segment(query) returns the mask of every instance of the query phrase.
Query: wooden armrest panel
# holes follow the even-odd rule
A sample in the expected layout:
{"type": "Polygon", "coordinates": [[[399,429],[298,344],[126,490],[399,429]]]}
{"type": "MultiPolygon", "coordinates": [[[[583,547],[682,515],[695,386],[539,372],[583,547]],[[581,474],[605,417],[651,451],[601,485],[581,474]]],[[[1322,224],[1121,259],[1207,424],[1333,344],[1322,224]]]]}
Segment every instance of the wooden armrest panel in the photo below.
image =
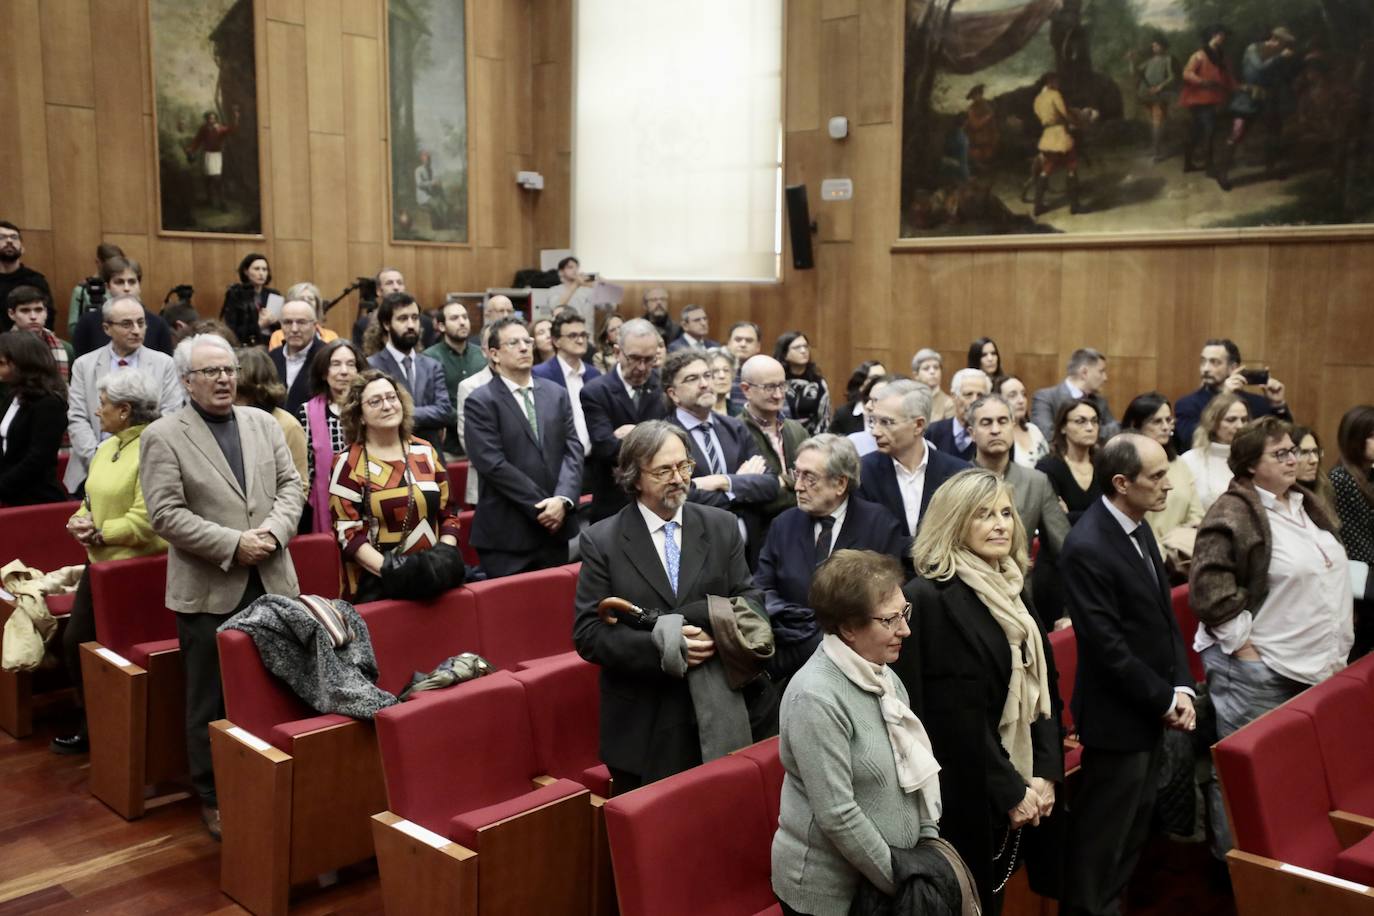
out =
{"type": "Polygon", "coordinates": [[[371,817],[371,826],[377,858],[385,910],[389,913],[445,913],[457,916],[478,916],[478,864],[481,858],[473,851],[414,825],[388,810],[371,817]]]}
{"type": "Polygon", "coordinates": [[[1267,858],[1231,849],[1227,856],[1239,916],[1368,916],[1374,913],[1374,889],[1328,876],[1322,876],[1267,858]]]}

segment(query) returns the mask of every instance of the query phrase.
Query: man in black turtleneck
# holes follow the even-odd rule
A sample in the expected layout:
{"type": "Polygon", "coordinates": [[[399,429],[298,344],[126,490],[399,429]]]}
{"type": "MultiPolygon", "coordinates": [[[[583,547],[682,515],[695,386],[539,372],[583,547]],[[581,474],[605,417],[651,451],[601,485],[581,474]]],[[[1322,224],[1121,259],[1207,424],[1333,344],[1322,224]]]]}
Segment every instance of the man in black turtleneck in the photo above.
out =
{"type": "Polygon", "coordinates": [[[140,478],[153,530],[168,542],[166,606],[175,612],[186,681],[187,748],[192,784],[202,802],[202,817],[212,836],[219,837],[219,815],[208,733],[209,722],[225,716],[215,633],[225,618],[264,594],[299,596],[299,585],[286,545],[296,530],[305,493],[280,428],[268,412],[234,406],[238,359],[224,338],[206,334],[183,339],[175,351],[176,368],[189,395],[189,405],[148,425],[141,440],[140,478]]]}

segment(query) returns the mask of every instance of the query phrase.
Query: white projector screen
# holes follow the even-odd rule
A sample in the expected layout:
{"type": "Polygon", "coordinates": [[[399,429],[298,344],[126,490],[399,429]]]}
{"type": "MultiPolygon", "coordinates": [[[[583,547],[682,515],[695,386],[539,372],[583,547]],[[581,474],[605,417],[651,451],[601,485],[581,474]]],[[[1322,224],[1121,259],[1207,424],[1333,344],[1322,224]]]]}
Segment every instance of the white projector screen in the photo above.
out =
{"type": "Polygon", "coordinates": [[[573,134],[573,247],[581,262],[616,280],[777,281],[781,251],[782,139],[782,0],[696,0],[686,3],[657,0],[578,0],[576,10],[575,108],[573,134]]]}

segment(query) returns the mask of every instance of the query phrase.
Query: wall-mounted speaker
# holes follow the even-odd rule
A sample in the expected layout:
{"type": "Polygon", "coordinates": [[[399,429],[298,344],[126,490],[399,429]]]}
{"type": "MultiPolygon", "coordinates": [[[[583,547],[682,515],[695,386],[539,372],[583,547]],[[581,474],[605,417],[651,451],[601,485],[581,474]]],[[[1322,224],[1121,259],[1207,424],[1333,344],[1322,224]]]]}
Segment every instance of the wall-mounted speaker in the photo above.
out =
{"type": "Polygon", "coordinates": [[[795,269],[810,269],[814,267],[812,240],[814,225],[810,219],[807,193],[805,185],[786,186],[785,190],[791,249],[795,269]]]}

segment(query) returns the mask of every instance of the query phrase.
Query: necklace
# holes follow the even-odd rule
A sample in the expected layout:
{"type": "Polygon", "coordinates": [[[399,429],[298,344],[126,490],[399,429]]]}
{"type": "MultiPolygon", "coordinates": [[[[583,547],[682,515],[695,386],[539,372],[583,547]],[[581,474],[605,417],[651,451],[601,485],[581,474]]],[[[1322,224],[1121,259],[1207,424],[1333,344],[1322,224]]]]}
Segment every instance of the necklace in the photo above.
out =
{"type": "Polygon", "coordinates": [[[112,456],[111,461],[113,463],[118,461],[125,447],[131,442],[135,441],[136,437],[131,437],[127,440],[121,441],[116,437],[117,444],[114,455],[112,456]]]}
{"type": "Polygon", "coordinates": [[[1000,848],[992,859],[994,867],[998,864],[1006,850],[1008,843],[1014,839],[1011,855],[1006,868],[1006,872],[1002,879],[993,889],[993,894],[1001,893],[1012,876],[1018,863],[1019,845],[1022,829],[1018,827],[1014,830],[1008,827],[1000,848]]]}
{"type": "MultiPolygon", "coordinates": [[[[1311,536],[1311,542],[1321,556],[1325,565],[1325,569],[1329,570],[1333,568],[1334,562],[1321,545],[1319,532],[1314,532],[1311,536]]],[[[1306,532],[1308,528],[1306,512],[1299,508],[1295,519],[1288,520],[1306,532]]],[[[1286,518],[1285,514],[1275,512],[1282,518],[1286,518]]]]}

